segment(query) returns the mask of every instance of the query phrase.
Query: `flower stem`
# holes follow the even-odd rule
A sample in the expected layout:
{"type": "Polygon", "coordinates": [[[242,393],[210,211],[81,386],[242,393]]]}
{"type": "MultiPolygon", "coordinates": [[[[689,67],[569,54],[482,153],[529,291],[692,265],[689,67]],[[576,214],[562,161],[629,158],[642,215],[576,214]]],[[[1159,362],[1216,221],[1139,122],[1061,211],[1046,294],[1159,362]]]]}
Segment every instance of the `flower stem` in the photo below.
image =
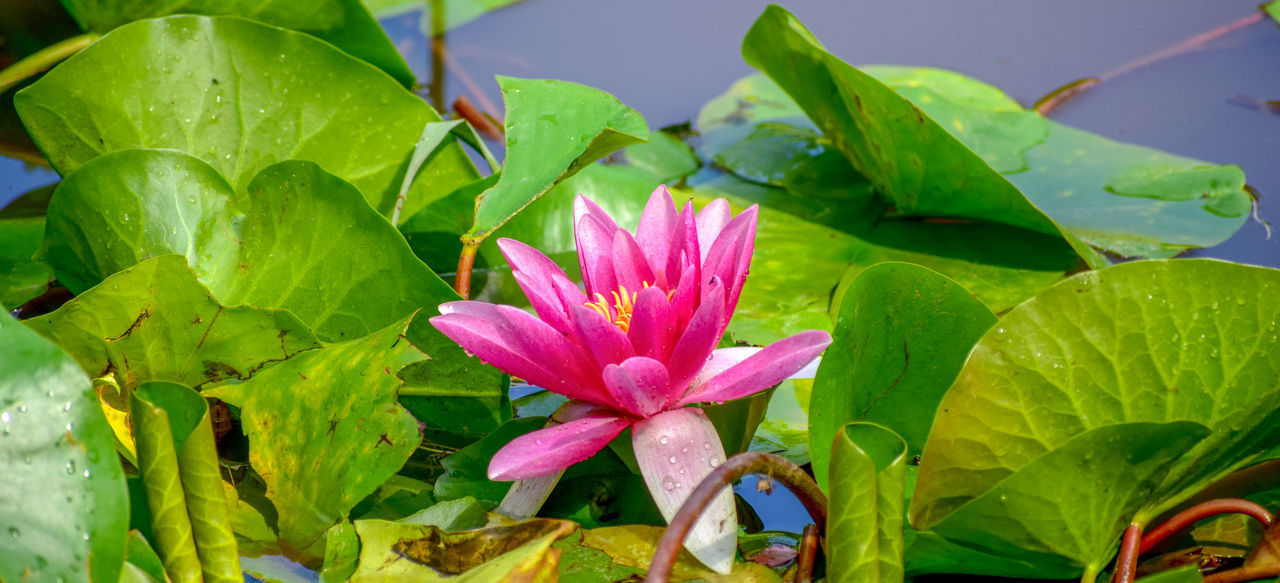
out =
{"type": "Polygon", "coordinates": [[[1116,560],[1115,572],[1111,583],[1132,583],[1136,577],[1136,569],[1143,528],[1141,524],[1131,523],[1124,533],[1120,550],[1116,560]]]}
{"type": "Polygon", "coordinates": [[[795,583],[811,583],[818,544],[819,544],[817,528],[817,524],[808,524],[804,528],[797,558],[797,568],[795,576],[795,583]]]}
{"type": "Polygon", "coordinates": [[[59,42],[44,48],[37,52],[22,59],[0,72],[0,93],[7,91],[24,80],[44,71],[50,68],[80,51],[101,36],[96,33],[85,33],[59,42]]]}
{"type": "Polygon", "coordinates": [[[1197,504],[1180,512],[1142,537],[1138,555],[1147,552],[1172,535],[1202,519],[1220,514],[1235,513],[1245,514],[1260,522],[1265,528],[1269,528],[1274,520],[1271,513],[1258,504],[1240,498],[1224,498],[1197,504]]]}
{"type": "Polygon", "coordinates": [[[684,540],[705,507],[713,501],[721,490],[746,474],[758,473],[782,482],[793,492],[805,507],[820,530],[826,523],[827,499],[812,479],[802,469],[779,456],[757,452],[748,452],[731,457],[707,476],[690,495],[673,518],[659,543],[645,579],[645,583],[660,583],[667,582],[684,540]]]}
{"type": "Polygon", "coordinates": [[[454,283],[455,291],[464,299],[469,299],[470,281],[476,255],[482,240],[470,241],[472,240],[464,240],[464,245],[460,255],[454,283]]]}

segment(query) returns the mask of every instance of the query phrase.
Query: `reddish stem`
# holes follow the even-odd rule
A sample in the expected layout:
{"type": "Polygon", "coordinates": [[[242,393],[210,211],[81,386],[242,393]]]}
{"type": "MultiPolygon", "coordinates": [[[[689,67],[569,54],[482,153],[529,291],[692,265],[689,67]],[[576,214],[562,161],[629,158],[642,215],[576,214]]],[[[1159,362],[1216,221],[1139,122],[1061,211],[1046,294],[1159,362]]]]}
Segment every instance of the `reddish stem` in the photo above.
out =
{"type": "Polygon", "coordinates": [[[1142,537],[1138,554],[1144,553],[1158,545],[1170,536],[1190,526],[1201,519],[1221,514],[1236,513],[1245,514],[1260,522],[1265,528],[1269,528],[1273,521],[1273,516],[1266,508],[1247,500],[1236,498],[1223,498],[1197,504],[1180,512],[1142,537]]]}
{"type": "Polygon", "coordinates": [[[804,528],[797,558],[797,567],[795,579],[795,583],[811,583],[818,544],[818,537],[817,524],[808,524],[804,528]]]}
{"type": "Polygon", "coordinates": [[[827,499],[812,479],[802,469],[779,456],[757,452],[748,452],[731,457],[707,476],[690,495],[672,519],[662,538],[659,542],[644,583],[664,583],[668,581],[684,540],[700,515],[722,489],[747,474],[758,473],[782,482],[796,495],[820,529],[826,522],[827,499]]]}
{"type": "Polygon", "coordinates": [[[1256,580],[1274,578],[1280,575],[1280,563],[1261,566],[1244,567],[1217,573],[1204,578],[1204,583],[1239,583],[1256,580]]]}
{"type": "Polygon", "coordinates": [[[502,128],[496,125],[464,95],[458,97],[453,104],[454,110],[477,130],[487,138],[495,141],[503,139],[504,134],[502,128]]]}
{"type": "Polygon", "coordinates": [[[475,259],[480,243],[479,241],[476,242],[464,241],[464,246],[460,254],[457,270],[455,274],[455,291],[464,299],[469,299],[470,281],[475,259]]]}
{"type": "Polygon", "coordinates": [[[1131,523],[1124,533],[1120,550],[1116,560],[1115,572],[1111,583],[1132,583],[1136,577],[1136,568],[1143,528],[1138,523],[1131,523]]]}

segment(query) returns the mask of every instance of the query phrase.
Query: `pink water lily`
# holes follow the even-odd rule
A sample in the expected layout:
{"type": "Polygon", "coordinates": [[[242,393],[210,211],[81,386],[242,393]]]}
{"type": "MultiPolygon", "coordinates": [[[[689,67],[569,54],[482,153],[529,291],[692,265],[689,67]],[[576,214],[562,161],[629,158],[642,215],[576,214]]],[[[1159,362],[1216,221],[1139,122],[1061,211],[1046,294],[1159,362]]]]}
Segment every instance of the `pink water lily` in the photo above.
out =
{"type": "MultiPolygon", "coordinates": [[[[695,214],[690,202],[679,213],[666,187],[658,187],[648,201],[635,234],[622,229],[598,206],[580,195],[575,203],[575,235],[585,291],[575,285],[553,261],[527,245],[507,239],[497,241],[537,316],[514,307],[474,301],[447,302],[430,322],[467,350],[504,371],[571,399],[556,418],[563,423],[520,436],[502,448],[491,461],[488,472],[493,480],[520,480],[552,474],[592,456],[630,426],[638,466],[663,516],[669,521],[691,490],[726,457],[714,427],[695,403],[725,401],[746,397],[778,383],[810,363],[832,340],[825,331],[805,331],[760,349],[716,349],[740,297],[752,255],[757,214],[755,205],[733,218],[726,200],[717,199],[695,214]]],[[[727,490],[701,518],[685,544],[694,555],[717,571],[728,572],[735,547],[737,526],[731,494],[727,490]]]]}

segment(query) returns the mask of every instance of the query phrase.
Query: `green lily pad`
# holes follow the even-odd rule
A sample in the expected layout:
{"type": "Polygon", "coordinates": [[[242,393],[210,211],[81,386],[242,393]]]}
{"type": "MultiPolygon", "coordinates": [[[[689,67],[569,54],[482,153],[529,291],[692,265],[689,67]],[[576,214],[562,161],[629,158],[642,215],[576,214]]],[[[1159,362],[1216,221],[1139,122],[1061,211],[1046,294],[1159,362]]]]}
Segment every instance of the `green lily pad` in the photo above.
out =
{"type": "Polygon", "coordinates": [[[267,493],[279,514],[279,537],[297,549],[306,549],[318,541],[329,527],[348,515],[354,506],[400,469],[420,442],[417,421],[395,401],[401,381],[394,372],[427,356],[402,338],[408,323],[407,318],[371,335],[302,354],[264,370],[243,383],[215,385],[204,393],[241,408],[241,420],[250,441],[250,462],[267,483],[267,493]]]}
{"type": "Polygon", "coordinates": [[[160,556],[168,573],[177,581],[201,581],[231,583],[243,580],[235,536],[231,529],[214,436],[206,400],[189,388],[175,383],[154,382],[144,384],[133,393],[130,408],[138,450],[138,461],[146,488],[146,495],[152,518],[152,527],[160,556]]]}
{"type": "Polygon", "coordinates": [[[815,383],[810,407],[809,438],[815,475],[820,486],[826,487],[832,443],[839,429],[852,421],[868,421],[881,425],[901,436],[913,456],[922,451],[939,401],[953,382],[973,345],[997,319],[984,305],[956,283],[924,267],[905,263],[881,263],[862,271],[844,297],[832,344],[825,352],[815,383]]]}
{"type": "Polygon", "coordinates": [[[145,261],[108,278],[105,282],[80,294],[52,313],[26,321],[26,325],[66,349],[87,373],[97,376],[113,372],[117,383],[129,390],[149,381],[167,381],[194,387],[229,378],[245,379],[269,363],[290,358],[300,352],[321,346],[307,327],[288,311],[221,304],[197,279],[181,256],[163,255],[145,261]]]}
{"type": "Polygon", "coordinates": [[[5,366],[0,367],[0,462],[5,470],[5,486],[0,491],[0,530],[6,543],[0,547],[0,578],[9,581],[37,580],[115,581],[123,564],[129,516],[128,499],[123,472],[115,452],[111,433],[86,376],[69,356],[7,314],[0,314],[0,353],[5,355],[5,366]]]}
{"type": "Polygon", "coordinates": [[[578,529],[572,522],[550,519],[533,519],[528,521],[506,525],[496,525],[464,532],[446,532],[435,526],[399,523],[373,520],[359,520],[354,523],[361,545],[359,565],[351,581],[384,581],[390,578],[432,582],[453,581],[464,583],[512,580],[527,581],[553,581],[558,568],[558,552],[550,550],[553,543],[578,529]]]}
{"type": "MultiPolygon", "coordinates": [[[[1207,260],[1134,262],[1080,275],[1063,282],[1010,312],[978,342],[956,381],[942,401],[926,447],[911,513],[913,525],[953,538],[983,536],[963,528],[942,533],[936,526],[980,497],[989,500],[992,492],[1014,479],[1041,486],[1052,482],[1035,474],[1052,470],[1042,459],[1072,444],[1076,451],[1055,454],[1087,458],[1154,455],[1163,441],[1141,436],[1138,427],[1111,445],[1084,437],[1118,424],[1192,422],[1208,427],[1211,433],[1196,445],[1176,452],[1165,474],[1132,505],[1092,506],[1100,513],[1093,522],[1121,528],[1131,520],[1142,524],[1232,471],[1261,458],[1280,438],[1280,331],[1280,306],[1270,299],[1280,287],[1280,271],[1207,260]],[[1149,451],[1123,445],[1149,439],[1154,444],[1149,451]]],[[[1091,530],[1093,536],[1075,541],[1071,557],[1077,567],[1093,567],[1109,558],[1100,554],[1119,537],[1119,530],[1091,530]]],[[[1080,503],[1106,495],[1094,477],[1082,473],[1063,496],[1080,503]]],[[[1046,536],[1043,548],[1066,551],[1062,533],[1046,536]]],[[[1095,459],[1089,467],[1109,467],[1095,459]]],[[[1141,457],[1115,462],[1140,463],[1141,457]]],[[[1106,476],[1124,475],[1119,469],[1106,476]]]]}
{"type": "Polygon", "coordinates": [[[872,423],[850,423],[837,432],[831,458],[829,478],[831,506],[826,528],[827,550],[831,558],[827,565],[828,578],[833,581],[854,581],[874,583],[900,583],[903,579],[903,531],[905,472],[908,452],[907,442],[890,430],[872,423]]]}
{"type": "Polygon", "coordinates": [[[324,562],[319,574],[321,583],[334,583],[348,581],[357,568],[360,548],[359,540],[354,525],[350,522],[343,520],[329,529],[324,537],[326,542],[324,562]]]}
{"type": "Polygon", "coordinates": [[[1252,205],[1241,168],[1231,165],[1216,165],[1134,145],[1116,142],[1045,119],[1034,111],[1024,110],[996,88],[954,72],[935,69],[876,66],[863,69],[918,106],[1008,178],[1029,200],[1063,227],[1093,245],[1127,256],[1166,257],[1188,248],[1208,247],[1226,240],[1242,226],[1252,205]],[[1036,125],[1041,129],[1035,139],[1019,140],[1016,134],[988,121],[997,118],[1012,124],[1036,125]],[[982,100],[964,98],[976,94],[987,96],[982,100]],[[997,162],[1016,158],[1017,162],[997,162]]]}
{"type": "Polygon", "coordinates": [[[485,508],[474,498],[470,496],[436,503],[400,520],[402,523],[437,527],[442,530],[450,532],[473,529],[483,526],[487,521],[485,508]]]}
{"type": "Polygon", "coordinates": [[[103,33],[131,21],[182,13],[197,14],[208,16],[240,16],[268,24],[311,34],[334,45],[355,57],[362,59],[380,68],[408,88],[416,82],[413,74],[384,31],[360,0],[322,0],[301,4],[287,0],[240,0],[211,2],[207,0],[182,0],[160,3],[149,0],[63,0],[62,4],[83,29],[103,33]]]}
{"type": "MultiPolygon", "coordinates": [[[[123,25],[57,67],[15,97],[15,105],[33,139],[63,177],[95,157],[113,151],[138,148],[173,148],[203,159],[243,194],[258,173],[279,160],[310,160],[356,186],[374,209],[390,217],[408,159],[426,123],[441,119],[426,103],[378,70],[311,36],[237,18],[174,16],[123,25]],[[129,78],[121,77],[119,63],[131,63],[129,78]]],[[[438,150],[416,181],[405,206],[406,217],[427,203],[477,179],[475,169],[460,146],[452,144],[438,150]]]]}
{"type": "Polygon", "coordinates": [[[32,259],[39,248],[45,226],[45,218],[41,216],[17,218],[0,218],[0,304],[17,307],[38,296],[45,291],[52,276],[52,271],[46,264],[32,259]]]}
{"type": "Polygon", "coordinates": [[[491,189],[480,194],[476,201],[474,224],[463,237],[468,240],[480,241],[558,183],[613,151],[649,138],[648,126],[641,115],[603,91],[573,83],[550,80],[530,80],[499,76],[499,81],[507,108],[505,127],[507,154],[501,177],[491,189]],[[559,106],[565,103],[574,103],[570,110],[559,106]]]}

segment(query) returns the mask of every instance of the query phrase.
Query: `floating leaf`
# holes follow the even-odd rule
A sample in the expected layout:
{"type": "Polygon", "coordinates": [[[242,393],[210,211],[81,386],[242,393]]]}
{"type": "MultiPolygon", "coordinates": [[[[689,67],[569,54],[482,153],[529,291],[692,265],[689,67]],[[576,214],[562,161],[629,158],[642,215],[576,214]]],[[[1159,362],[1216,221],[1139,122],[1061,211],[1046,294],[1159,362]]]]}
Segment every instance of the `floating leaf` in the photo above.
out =
{"type": "Polygon", "coordinates": [[[837,432],[831,458],[829,480],[831,507],[826,527],[827,549],[830,558],[827,566],[828,580],[876,583],[900,583],[903,579],[903,530],[905,471],[908,452],[907,442],[889,429],[870,423],[850,423],[837,432]]]}
{"type": "MultiPolygon", "coordinates": [[[[1132,520],[1142,524],[1223,476],[1257,459],[1280,439],[1280,332],[1280,305],[1270,300],[1280,288],[1280,271],[1207,260],[1132,262],[1070,278],[1012,311],[978,342],[954,385],[942,401],[926,447],[911,514],[913,524],[954,539],[962,529],[966,540],[1005,531],[1012,540],[1020,536],[1010,528],[986,529],[987,535],[969,527],[941,532],[936,526],[980,496],[990,504],[993,491],[1016,479],[1030,488],[1053,484],[1074,506],[1109,496],[1092,475],[1080,473],[1073,484],[1050,476],[1054,466],[1045,460],[1051,454],[1079,460],[1088,467],[1110,467],[1097,460],[1121,456],[1114,464],[1141,465],[1175,439],[1155,424],[1188,421],[1209,427],[1210,434],[1197,445],[1178,450],[1166,476],[1149,471],[1157,482],[1134,502],[1088,503],[1098,514],[1089,523],[1106,526],[1068,545],[1060,536],[1040,535],[1045,552],[1067,552],[1078,567],[1097,567],[1125,524],[1132,520]],[[1113,425],[1128,433],[1108,441],[1099,432],[1113,425]]],[[[1012,515],[1045,513],[1025,508],[1012,515]]],[[[1123,482],[1126,489],[1139,478],[1137,474],[1123,482]]],[[[1118,469],[1105,473],[1110,477],[1127,475],[1118,469]]]]}
{"type": "Polygon", "coordinates": [[[70,581],[116,581],[125,555],[125,540],[128,530],[128,498],[122,468],[115,453],[110,431],[90,387],[89,380],[70,357],[7,314],[0,314],[0,354],[5,355],[5,365],[0,368],[0,463],[5,464],[5,486],[0,491],[0,534],[6,542],[0,546],[0,578],[9,581],[64,579],[70,581]]]}
{"type": "Polygon", "coordinates": [[[435,504],[401,520],[402,523],[437,527],[442,530],[452,532],[478,528],[484,525],[487,521],[485,508],[474,498],[470,496],[441,502],[435,504]]]}
{"type": "Polygon", "coordinates": [[[350,522],[343,520],[329,529],[325,536],[326,545],[323,566],[320,572],[320,580],[324,583],[348,581],[357,568],[360,548],[359,540],[354,525],[350,522]]]}
{"type": "Polygon", "coordinates": [[[318,541],[329,527],[347,515],[353,507],[402,466],[421,440],[416,420],[395,402],[400,383],[395,371],[427,357],[401,337],[408,324],[407,318],[371,335],[302,354],[264,370],[243,383],[218,385],[204,392],[241,408],[241,420],[250,441],[250,462],[267,483],[267,494],[279,512],[279,537],[297,549],[306,549],[318,541]]]}
{"type": "Polygon", "coordinates": [[[445,532],[434,526],[407,524],[373,520],[359,520],[354,523],[361,542],[360,564],[351,581],[382,581],[393,578],[431,582],[454,581],[461,583],[477,583],[508,580],[531,581],[554,581],[558,566],[559,552],[551,549],[551,544],[577,530],[577,526],[570,522],[550,519],[533,519],[521,523],[494,526],[463,532],[445,532]]]}
{"type": "Polygon", "coordinates": [[[495,185],[476,199],[475,223],[464,236],[465,240],[480,241],[558,183],[604,156],[620,148],[649,139],[649,130],[642,116],[610,95],[597,89],[563,81],[519,79],[499,76],[499,81],[507,108],[505,131],[507,138],[507,156],[501,177],[495,185]],[[559,104],[574,103],[573,109],[562,109],[559,104]]]}
{"type": "Polygon", "coordinates": [[[226,583],[243,581],[235,537],[228,517],[217,452],[207,402],[196,392],[182,385],[165,382],[145,383],[133,393],[130,408],[138,450],[138,458],[152,518],[152,527],[166,571],[176,581],[199,581],[226,583]]]}
{"type": "Polygon", "coordinates": [[[951,385],[974,344],[997,318],[964,288],[927,268],[905,263],[881,263],[862,271],[844,297],[832,345],[826,351],[815,382],[810,409],[809,437],[815,475],[825,488],[832,443],[837,431],[851,421],[875,422],[903,437],[912,456],[922,451],[939,401],[951,385]]]}
{"type": "Polygon", "coordinates": [[[132,21],[181,13],[198,14],[208,16],[240,16],[268,24],[311,34],[343,50],[380,68],[407,88],[416,83],[413,74],[381,27],[360,0],[314,0],[305,4],[284,0],[239,0],[212,2],[205,0],[182,0],[159,3],[149,0],[63,0],[63,4],[84,30],[104,32],[132,21]]]}
{"type": "MultiPolygon", "coordinates": [[[[581,546],[602,551],[617,565],[647,570],[664,531],[664,527],[636,525],[584,529],[581,546]]],[[[709,583],[726,583],[735,582],[754,583],[781,582],[781,577],[768,567],[753,562],[735,562],[731,574],[722,575],[710,570],[682,548],[671,572],[672,581],[699,580],[709,583]]]]}
{"type": "Polygon", "coordinates": [[[0,304],[17,307],[38,296],[45,291],[52,276],[52,270],[46,265],[33,259],[39,247],[39,243],[43,236],[45,221],[44,216],[16,218],[0,218],[0,304]]]}
{"type": "Polygon", "coordinates": [[[144,261],[111,277],[73,299],[54,312],[25,322],[28,326],[63,347],[76,358],[83,370],[96,376],[114,372],[115,381],[127,390],[147,381],[168,381],[193,387],[229,378],[246,379],[265,365],[320,346],[314,335],[292,313],[282,310],[223,305],[197,279],[181,256],[164,255],[144,261]]]}
{"type": "MultiPolygon", "coordinates": [[[[164,148],[182,150],[207,162],[243,195],[258,172],[283,159],[310,160],[356,186],[376,211],[391,216],[406,163],[426,123],[441,119],[427,104],[376,69],[311,36],[236,18],[174,16],[124,25],[60,65],[15,97],[15,104],[35,142],[64,177],[100,154],[134,148],[164,148]],[[119,67],[130,62],[127,76],[119,67]]],[[[422,171],[403,210],[409,215],[425,204],[477,179],[475,169],[460,146],[452,144],[440,149],[422,171]]]]}

